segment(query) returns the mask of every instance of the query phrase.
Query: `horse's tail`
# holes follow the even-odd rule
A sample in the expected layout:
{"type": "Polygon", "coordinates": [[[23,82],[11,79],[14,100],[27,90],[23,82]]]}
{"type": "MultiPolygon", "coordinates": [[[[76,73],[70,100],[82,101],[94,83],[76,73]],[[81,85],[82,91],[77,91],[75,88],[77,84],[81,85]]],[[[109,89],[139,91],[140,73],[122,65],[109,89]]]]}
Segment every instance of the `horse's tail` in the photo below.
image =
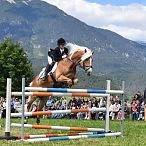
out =
{"type": "Polygon", "coordinates": [[[29,87],[33,86],[32,85],[32,81],[30,84],[29,82],[29,87]]]}
{"type": "Polygon", "coordinates": [[[39,76],[38,75],[29,83],[29,87],[39,87],[39,76]]]}

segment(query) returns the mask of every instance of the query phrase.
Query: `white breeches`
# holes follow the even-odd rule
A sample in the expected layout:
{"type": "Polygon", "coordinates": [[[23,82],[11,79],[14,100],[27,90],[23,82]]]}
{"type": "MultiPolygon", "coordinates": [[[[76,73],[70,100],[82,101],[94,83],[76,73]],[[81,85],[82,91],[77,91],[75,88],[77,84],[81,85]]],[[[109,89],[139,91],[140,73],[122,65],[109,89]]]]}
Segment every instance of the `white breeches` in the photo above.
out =
{"type": "Polygon", "coordinates": [[[48,57],[48,63],[51,64],[52,64],[52,59],[49,55],[48,57]]]}

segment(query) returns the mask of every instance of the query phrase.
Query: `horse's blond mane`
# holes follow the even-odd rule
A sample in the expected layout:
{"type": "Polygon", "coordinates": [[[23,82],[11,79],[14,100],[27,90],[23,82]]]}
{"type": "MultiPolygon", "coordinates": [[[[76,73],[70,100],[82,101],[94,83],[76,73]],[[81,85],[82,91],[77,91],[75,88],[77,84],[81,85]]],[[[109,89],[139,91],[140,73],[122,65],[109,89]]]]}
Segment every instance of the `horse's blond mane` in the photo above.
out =
{"type": "Polygon", "coordinates": [[[76,44],[71,43],[67,43],[66,46],[69,50],[69,54],[71,54],[77,51],[83,50],[87,49],[85,50],[90,51],[88,50],[92,51],[88,48],[83,46],[80,46],[76,44]]]}
{"type": "Polygon", "coordinates": [[[67,43],[66,46],[69,50],[69,55],[72,55],[70,56],[71,58],[73,54],[77,51],[81,51],[81,50],[85,51],[86,50],[85,54],[83,55],[81,59],[83,60],[87,59],[87,58],[92,56],[92,51],[88,48],[83,46],[75,45],[77,44],[67,43]]]}

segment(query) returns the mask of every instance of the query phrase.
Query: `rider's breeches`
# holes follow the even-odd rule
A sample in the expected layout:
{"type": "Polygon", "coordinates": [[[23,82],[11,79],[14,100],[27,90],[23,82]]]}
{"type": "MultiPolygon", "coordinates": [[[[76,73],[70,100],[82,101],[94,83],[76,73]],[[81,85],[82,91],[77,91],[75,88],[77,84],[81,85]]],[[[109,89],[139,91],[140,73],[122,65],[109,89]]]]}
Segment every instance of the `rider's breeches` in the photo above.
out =
{"type": "Polygon", "coordinates": [[[51,57],[49,55],[48,57],[48,63],[45,70],[45,77],[47,75],[51,68],[52,62],[53,62],[51,57]]]}
{"type": "Polygon", "coordinates": [[[53,62],[51,57],[49,55],[48,58],[48,62],[51,66],[52,62],[53,62]]]}

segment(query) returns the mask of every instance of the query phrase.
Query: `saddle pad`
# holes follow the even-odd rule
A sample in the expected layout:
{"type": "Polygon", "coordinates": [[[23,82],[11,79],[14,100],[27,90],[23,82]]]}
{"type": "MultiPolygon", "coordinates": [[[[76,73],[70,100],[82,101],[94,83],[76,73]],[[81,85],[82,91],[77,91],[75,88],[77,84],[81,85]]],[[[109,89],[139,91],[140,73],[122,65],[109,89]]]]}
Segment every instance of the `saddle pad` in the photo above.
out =
{"type": "MultiPolygon", "coordinates": [[[[45,71],[46,67],[42,68],[42,69],[40,73],[39,72],[39,77],[40,79],[44,78],[45,74],[45,71]]],[[[52,71],[53,74],[54,73],[57,67],[58,62],[56,62],[53,67],[52,70],[48,73],[48,77],[52,71]]]]}

